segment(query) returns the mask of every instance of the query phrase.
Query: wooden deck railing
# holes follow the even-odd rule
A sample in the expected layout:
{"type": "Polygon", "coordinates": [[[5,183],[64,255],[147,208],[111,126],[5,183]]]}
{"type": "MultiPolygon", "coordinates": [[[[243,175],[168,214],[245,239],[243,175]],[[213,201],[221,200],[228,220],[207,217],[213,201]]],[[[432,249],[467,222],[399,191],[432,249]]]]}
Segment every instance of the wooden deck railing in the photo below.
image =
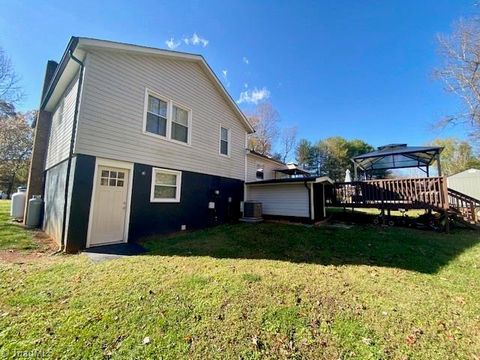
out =
{"type": "Polygon", "coordinates": [[[398,208],[413,209],[424,209],[445,210],[449,207],[446,182],[444,177],[431,177],[429,178],[413,178],[387,179],[363,181],[358,181],[346,183],[335,183],[332,187],[328,202],[333,206],[358,207],[371,207],[393,209],[398,208]]]}
{"type": "Polygon", "coordinates": [[[449,207],[457,210],[462,216],[466,220],[472,223],[475,223],[480,221],[477,216],[477,212],[480,207],[480,201],[467,195],[457,191],[449,188],[448,191],[448,199],[449,207]]]}

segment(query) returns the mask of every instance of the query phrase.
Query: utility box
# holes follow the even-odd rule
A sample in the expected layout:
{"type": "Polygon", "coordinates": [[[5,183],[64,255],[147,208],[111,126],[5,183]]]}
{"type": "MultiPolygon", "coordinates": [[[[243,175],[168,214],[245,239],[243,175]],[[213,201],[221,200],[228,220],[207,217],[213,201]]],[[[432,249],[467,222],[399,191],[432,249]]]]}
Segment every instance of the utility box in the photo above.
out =
{"type": "Polygon", "coordinates": [[[243,214],[245,218],[257,218],[261,219],[262,217],[262,202],[246,201],[244,203],[244,214],[243,214]]]}

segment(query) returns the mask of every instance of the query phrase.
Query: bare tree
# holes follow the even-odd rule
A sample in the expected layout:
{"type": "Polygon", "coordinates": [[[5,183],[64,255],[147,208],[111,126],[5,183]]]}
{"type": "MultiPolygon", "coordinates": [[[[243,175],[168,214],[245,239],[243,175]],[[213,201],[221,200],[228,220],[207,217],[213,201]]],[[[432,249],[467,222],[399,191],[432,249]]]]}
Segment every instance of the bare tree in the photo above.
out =
{"type": "Polygon", "coordinates": [[[281,142],[282,160],[285,164],[288,159],[292,151],[295,149],[297,140],[297,133],[298,131],[296,126],[292,126],[294,127],[289,127],[282,129],[281,142]]]}
{"type": "Polygon", "coordinates": [[[9,196],[16,184],[25,184],[27,180],[29,164],[33,140],[33,131],[30,125],[32,118],[36,115],[32,112],[23,114],[19,113],[13,116],[0,116],[0,181],[1,191],[5,190],[9,196]]]}
{"type": "Polygon", "coordinates": [[[248,143],[248,148],[262,154],[266,155],[271,153],[273,146],[277,139],[279,134],[278,126],[279,118],[279,114],[270,103],[260,103],[255,109],[253,113],[249,116],[249,120],[256,132],[249,136],[248,143]]]}
{"type": "Polygon", "coordinates": [[[465,123],[469,125],[472,130],[471,134],[474,140],[480,142],[480,18],[474,18],[466,20],[461,20],[455,24],[453,33],[446,35],[440,35],[438,38],[440,54],[443,60],[443,64],[441,68],[435,70],[435,75],[437,79],[441,79],[445,84],[445,90],[459,96],[464,105],[463,111],[446,117],[439,122],[440,127],[448,124],[465,123]]]}
{"type": "Polygon", "coordinates": [[[4,116],[13,115],[15,112],[15,104],[19,102],[23,95],[19,85],[19,79],[14,70],[11,62],[9,58],[2,48],[0,48],[0,116],[4,116]]]}

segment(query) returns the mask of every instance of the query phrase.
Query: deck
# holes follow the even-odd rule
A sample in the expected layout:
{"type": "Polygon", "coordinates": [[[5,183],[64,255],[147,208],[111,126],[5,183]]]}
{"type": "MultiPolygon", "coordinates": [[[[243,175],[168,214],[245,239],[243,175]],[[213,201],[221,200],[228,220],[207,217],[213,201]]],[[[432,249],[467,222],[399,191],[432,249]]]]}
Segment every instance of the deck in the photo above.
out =
{"type": "Polygon", "coordinates": [[[334,183],[326,197],[327,206],[357,208],[377,208],[382,210],[415,209],[422,209],[440,212],[454,212],[460,215],[467,221],[471,223],[477,223],[476,209],[480,207],[480,201],[448,188],[446,177],[430,177],[426,178],[412,178],[388,179],[334,183]]]}

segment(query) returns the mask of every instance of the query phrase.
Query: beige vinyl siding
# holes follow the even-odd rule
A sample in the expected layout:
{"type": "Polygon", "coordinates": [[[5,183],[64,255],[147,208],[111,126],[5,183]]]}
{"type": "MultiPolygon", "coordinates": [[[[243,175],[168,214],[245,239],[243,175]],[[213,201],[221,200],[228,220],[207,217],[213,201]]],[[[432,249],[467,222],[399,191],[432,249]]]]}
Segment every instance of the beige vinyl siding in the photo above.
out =
{"type": "Polygon", "coordinates": [[[257,164],[262,164],[264,167],[264,180],[269,180],[277,178],[278,179],[285,177],[285,175],[278,172],[275,178],[275,172],[272,170],[286,168],[285,166],[273,161],[248,153],[247,156],[247,177],[246,182],[261,181],[256,178],[257,164]]]}
{"type": "Polygon", "coordinates": [[[71,138],[73,122],[78,85],[78,77],[77,75],[69,85],[60,99],[53,113],[48,146],[45,168],[48,169],[66,159],[69,155],[71,138]]]}
{"type": "Polygon", "coordinates": [[[472,197],[480,200],[480,170],[474,169],[469,169],[457,174],[447,177],[448,187],[472,197]]]}
{"type": "Polygon", "coordinates": [[[87,54],[86,68],[76,148],[75,152],[84,154],[119,160],[134,162],[160,167],[191,171],[239,179],[243,180],[245,175],[244,146],[246,130],[243,124],[198,63],[155,56],[103,50],[95,50],[87,54]],[[144,134],[143,128],[146,88],[192,110],[191,145],[187,146],[144,134]],[[229,128],[231,133],[231,157],[220,156],[219,151],[219,125],[229,128]]]}
{"type": "Polygon", "coordinates": [[[309,217],[309,202],[308,191],[303,182],[298,184],[280,184],[258,185],[247,185],[247,201],[257,201],[262,203],[263,214],[280,216],[309,217]]]}

